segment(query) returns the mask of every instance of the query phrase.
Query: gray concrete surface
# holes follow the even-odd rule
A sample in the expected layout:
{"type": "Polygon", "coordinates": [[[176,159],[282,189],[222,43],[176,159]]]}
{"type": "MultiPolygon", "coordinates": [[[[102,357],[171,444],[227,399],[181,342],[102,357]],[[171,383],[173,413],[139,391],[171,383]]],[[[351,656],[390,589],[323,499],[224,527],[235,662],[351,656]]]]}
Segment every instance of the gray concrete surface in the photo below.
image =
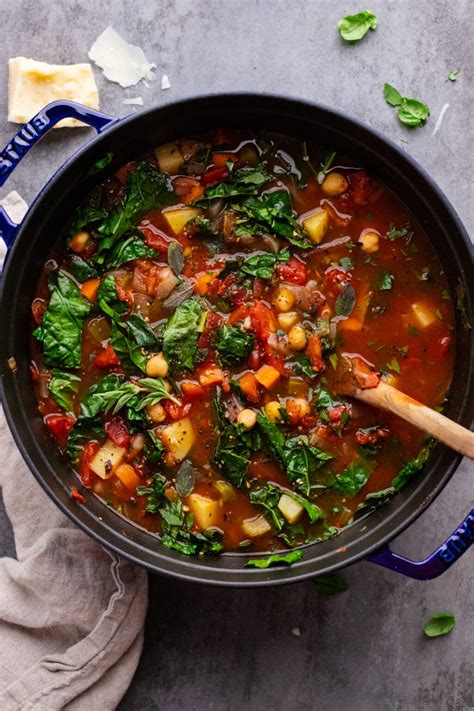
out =
{"type": "MultiPolygon", "coordinates": [[[[24,55],[51,62],[87,62],[87,51],[98,34],[110,23],[127,39],[143,46],[150,60],[171,77],[172,89],[162,93],[158,83],[124,90],[108,81],[95,69],[103,110],[121,116],[128,112],[122,98],[142,95],[147,105],[211,90],[258,89],[309,97],[346,110],[398,141],[428,169],[455,205],[469,229],[473,230],[472,116],[473,94],[472,4],[467,0],[416,0],[372,0],[368,5],[379,17],[379,28],[355,47],[344,45],[336,32],[338,18],[366,7],[364,3],[303,0],[139,0],[99,2],[35,0],[1,1],[0,94],[6,96],[6,61],[9,56],[24,55]],[[427,126],[411,132],[400,125],[381,95],[385,80],[428,103],[432,114],[427,126]],[[439,132],[432,137],[434,124],[444,103],[450,104],[439,132]],[[454,67],[462,68],[456,84],[444,81],[454,67]]],[[[472,573],[472,552],[441,578],[429,583],[414,582],[363,562],[345,572],[351,588],[336,598],[321,598],[309,583],[259,592],[207,589],[158,578],[150,579],[150,604],[143,657],[133,682],[120,707],[120,711],[256,710],[407,711],[466,711],[474,708],[472,573]],[[456,612],[458,623],[450,637],[425,640],[421,627],[427,617],[446,608],[456,612]],[[291,635],[294,627],[301,629],[301,637],[291,635]]],[[[465,461],[430,509],[395,542],[396,551],[422,557],[451,532],[473,503],[473,468],[465,461]]],[[[26,161],[9,183],[29,200],[61,161],[91,135],[87,130],[55,132],[26,161]]],[[[5,516],[0,521],[0,552],[11,554],[14,546],[5,516]]],[[[15,129],[6,123],[6,105],[1,101],[0,144],[5,144],[15,129]]]]}

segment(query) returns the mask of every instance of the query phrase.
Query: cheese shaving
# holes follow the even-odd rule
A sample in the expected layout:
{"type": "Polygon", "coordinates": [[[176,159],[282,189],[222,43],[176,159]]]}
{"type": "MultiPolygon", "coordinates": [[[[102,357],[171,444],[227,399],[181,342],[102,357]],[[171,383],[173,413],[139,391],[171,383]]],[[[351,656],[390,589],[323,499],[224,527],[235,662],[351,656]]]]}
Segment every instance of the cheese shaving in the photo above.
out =
{"type": "Polygon", "coordinates": [[[110,25],[95,41],[89,52],[89,58],[102,69],[106,78],[125,88],[136,84],[143,79],[152,80],[156,78],[152,70],[157,66],[149,61],[140,47],[127,43],[110,25]]]}
{"type": "Polygon", "coordinates": [[[143,106],[144,104],[143,98],[140,96],[132,98],[127,98],[123,100],[123,104],[127,105],[138,106],[143,106]]]}
{"type": "Polygon", "coordinates": [[[169,78],[167,74],[163,74],[161,80],[161,88],[162,90],[166,90],[171,88],[171,83],[169,78]]]}
{"type": "Polygon", "coordinates": [[[442,108],[439,115],[434,128],[432,135],[433,136],[437,133],[440,128],[445,114],[450,105],[449,103],[445,103],[442,108]]]}

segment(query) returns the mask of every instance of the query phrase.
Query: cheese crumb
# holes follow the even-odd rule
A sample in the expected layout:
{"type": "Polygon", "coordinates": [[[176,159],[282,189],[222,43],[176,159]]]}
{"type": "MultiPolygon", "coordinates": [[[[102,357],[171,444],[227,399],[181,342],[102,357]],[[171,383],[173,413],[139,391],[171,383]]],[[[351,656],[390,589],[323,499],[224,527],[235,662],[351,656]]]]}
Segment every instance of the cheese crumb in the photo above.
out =
{"type": "Polygon", "coordinates": [[[301,636],[301,631],[299,627],[294,627],[296,628],[292,628],[291,632],[294,636],[299,637],[301,636]]]}
{"type": "Polygon", "coordinates": [[[102,69],[106,78],[125,88],[136,84],[143,79],[152,80],[156,78],[152,70],[156,68],[155,64],[149,62],[143,51],[140,47],[127,43],[110,25],[95,41],[88,54],[89,58],[102,69]]]}
{"type": "Polygon", "coordinates": [[[166,90],[171,88],[171,83],[169,78],[167,74],[163,74],[161,80],[161,88],[162,90],[166,90]]]}
{"type": "MultiPolygon", "coordinates": [[[[86,63],[73,65],[53,65],[23,57],[9,58],[8,117],[8,121],[15,123],[26,123],[37,113],[50,102],[63,99],[76,101],[91,108],[99,109],[99,99],[97,87],[92,72],[91,65],[86,63]]],[[[68,127],[83,126],[83,123],[75,119],[67,118],[58,123],[55,127],[68,127]]]]}

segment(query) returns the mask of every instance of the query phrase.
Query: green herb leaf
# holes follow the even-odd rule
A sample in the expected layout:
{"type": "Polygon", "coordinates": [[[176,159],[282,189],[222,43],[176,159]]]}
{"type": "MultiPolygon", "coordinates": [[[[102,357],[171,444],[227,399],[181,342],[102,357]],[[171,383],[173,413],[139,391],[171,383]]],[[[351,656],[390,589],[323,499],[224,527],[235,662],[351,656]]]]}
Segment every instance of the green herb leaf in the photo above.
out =
{"type": "Polygon", "coordinates": [[[141,161],[129,176],[123,201],[121,205],[110,212],[97,230],[97,236],[101,237],[98,252],[97,260],[100,264],[105,258],[102,253],[111,248],[118,239],[129,230],[136,225],[141,216],[158,206],[163,207],[176,203],[177,199],[168,176],[164,173],[156,172],[148,163],[141,161]]]}
{"type": "Polygon", "coordinates": [[[298,353],[293,356],[293,359],[290,364],[293,368],[295,372],[304,374],[308,377],[313,378],[319,375],[313,369],[309,357],[302,353],[298,353]]]}
{"type": "Polygon", "coordinates": [[[140,397],[139,403],[137,405],[137,410],[142,410],[159,402],[164,399],[168,399],[177,404],[180,404],[180,401],[168,391],[166,381],[161,378],[157,377],[155,378],[141,378],[138,382],[139,388],[141,393],[146,393],[145,397],[140,397]]]}
{"type": "Polygon", "coordinates": [[[399,238],[406,238],[408,242],[413,235],[413,233],[409,224],[405,225],[406,226],[400,228],[396,228],[392,222],[389,229],[385,235],[386,239],[393,240],[399,238]]]}
{"type": "Polygon", "coordinates": [[[448,81],[455,82],[458,78],[460,71],[460,69],[459,68],[452,70],[448,75],[445,81],[448,81]]]}
{"type": "Polygon", "coordinates": [[[387,103],[395,107],[401,105],[402,98],[398,90],[386,82],[384,85],[384,97],[387,103]]]}
{"type": "Polygon", "coordinates": [[[276,190],[258,197],[247,198],[241,205],[233,205],[234,210],[242,212],[266,228],[269,228],[279,236],[285,239],[290,243],[305,249],[311,248],[313,244],[308,238],[303,228],[297,221],[294,215],[290,195],[286,190],[276,190]]]}
{"type": "Polygon", "coordinates": [[[399,492],[408,482],[413,476],[421,470],[428,459],[434,444],[433,440],[430,440],[422,449],[415,459],[407,461],[402,467],[397,475],[392,481],[392,486],[399,492]]]}
{"type": "Polygon", "coordinates": [[[384,272],[381,277],[379,289],[382,291],[387,291],[391,290],[393,285],[394,277],[393,275],[387,272],[384,272]]]}
{"type": "Polygon", "coordinates": [[[228,420],[225,416],[225,411],[220,399],[220,391],[218,390],[214,401],[214,405],[217,418],[219,435],[213,458],[213,462],[217,469],[236,487],[240,487],[248,470],[250,456],[254,448],[253,434],[242,425],[238,425],[228,420]]]}
{"type": "Polygon", "coordinates": [[[152,482],[150,486],[140,486],[136,488],[136,494],[139,496],[145,496],[147,499],[147,504],[145,511],[152,514],[156,514],[159,510],[164,496],[166,482],[166,478],[160,474],[154,474],[152,478],[152,482]]]}
{"type": "Polygon", "coordinates": [[[255,339],[253,335],[242,331],[238,327],[224,325],[218,328],[214,344],[214,348],[218,351],[220,356],[223,361],[231,365],[236,365],[244,359],[248,357],[254,345],[255,339]]]}
{"type": "Polygon", "coordinates": [[[436,637],[448,634],[452,631],[456,623],[455,615],[451,612],[443,612],[433,615],[425,624],[423,629],[424,633],[427,637],[436,637]]]}
{"type": "Polygon", "coordinates": [[[349,584],[345,580],[335,573],[330,573],[326,574],[323,574],[312,580],[312,583],[317,592],[326,596],[332,596],[345,591],[349,588],[349,584]]]}
{"type": "Polygon", "coordinates": [[[82,283],[90,279],[98,277],[98,272],[95,265],[90,261],[84,259],[78,255],[71,255],[68,261],[67,270],[77,281],[82,283]]]}
{"type": "Polygon", "coordinates": [[[64,272],[59,271],[52,286],[51,298],[40,325],[34,330],[33,334],[43,345],[43,357],[46,365],[62,368],[78,368],[81,363],[82,331],[85,318],[89,315],[91,307],[88,301],[82,297],[78,288],[64,272]]]}
{"type": "Polygon", "coordinates": [[[69,232],[71,236],[97,222],[103,220],[105,216],[105,212],[93,206],[83,206],[76,209],[73,216],[69,232]]]}
{"type": "Polygon", "coordinates": [[[400,121],[404,124],[411,127],[416,127],[424,124],[430,114],[428,106],[416,99],[402,97],[401,105],[397,111],[397,115],[400,121]]]}
{"type": "Polygon", "coordinates": [[[257,195],[261,186],[271,178],[263,166],[252,167],[246,166],[232,172],[228,181],[220,183],[206,189],[203,196],[191,204],[206,207],[210,200],[217,198],[224,198],[249,195],[257,195]]]}
{"type": "Polygon", "coordinates": [[[365,485],[370,475],[370,471],[368,467],[360,462],[354,461],[342,472],[337,476],[332,486],[333,490],[343,493],[345,497],[349,499],[354,498],[365,485]]]}
{"type": "Polygon", "coordinates": [[[162,518],[162,541],[163,545],[176,550],[185,555],[193,555],[200,552],[205,553],[217,553],[221,551],[223,547],[219,540],[221,533],[218,529],[208,528],[200,534],[191,530],[193,523],[193,517],[189,513],[186,517],[181,500],[178,500],[174,502],[166,501],[163,508],[159,508],[159,512],[162,518]]]}
{"type": "Polygon", "coordinates": [[[53,377],[48,386],[49,392],[57,404],[67,412],[73,412],[73,396],[78,393],[81,378],[75,375],[66,372],[62,372],[54,369],[52,372],[53,377]]]}
{"type": "Polygon", "coordinates": [[[275,267],[278,263],[287,263],[290,259],[290,253],[287,248],[275,254],[266,252],[257,254],[247,257],[228,260],[218,276],[222,278],[231,272],[240,276],[246,276],[259,277],[268,280],[272,278],[275,267]]]}
{"type": "Polygon", "coordinates": [[[338,316],[343,316],[347,317],[351,314],[354,308],[356,301],[356,296],[355,291],[351,283],[347,283],[344,287],[342,292],[338,296],[335,303],[335,314],[338,316]]]}
{"type": "Polygon", "coordinates": [[[400,366],[398,361],[394,356],[391,361],[389,363],[388,362],[386,367],[390,370],[399,374],[400,374],[401,371],[400,366]]]}
{"type": "Polygon", "coordinates": [[[110,273],[100,284],[97,294],[97,304],[101,310],[115,322],[119,322],[122,315],[128,310],[126,304],[119,299],[116,288],[115,277],[110,273]]]}
{"type": "Polygon", "coordinates": [[[103,441],[105,435],[103,419],[100,417],[89,418],[85,417],[79,417],[74,424],[69,434],[67,441],[66,453],[72,463],[77,463],[79,459],[83,446],[93,439],[98,440],[99,442],[103,441]]]}
{"type": "Polygon", "coordinates": [[[377,18],[371,11],[364,11],[353,15],[349,15],[340,20],[338,24],[339,33],[343,39],[349,42],[355,42],[360,40],[366,35],[369,30],[375,30],[377,26],[377,18]]]}
{"type": "Polygon", "coordinates": [[[140,390],[139,386],[128,381],[125,376],[114,374],[108,374],[102,378],[96,383],[89,388],[81,403],[81,416],[88,418],[93,418],[102,412],[106,413],[110,411],[115,414],[131,400],[140,390]]]}
{"type": "Polygon", "coordinates": [[[132,235],[124,240],[117,243],[112,249],[105,262],[106,269],[113,269],[133,260],[144,258],[157,258],[157,251],[148,247],[140,237],[132,235]]]}
{"type": "Polygon", "coordinates": [[[163,335],[163,350],[164,356],[174,371],[185,369],[192,369],[195,361],[197,348],[197,343],[199,336],[198,327],[203,313],[200,304],[194,300],[188,300],[180,305],[168,321],[165,327],[163,335]]]}
{"type": "Polygon", "coordinates": [[[127,337],[125,333],[119,327],[114,321],[112,325],[111,342],[114,349],[120,360],[122,366],[127,372],[134,373],[137,369],[146,374],[147,357],[143,352],[141,347],[132,339],[127,337]]]}
{"type": "Polygon", "coordinates": [[[323,182],[326,175],[329,171],[336,156],[336,151],[327,151],[324,156],[321,163],[321,169],[317,175],[317,179],[320,184],[323,182]]]}
{"type": "Polygon", "coordinates": [[[94,175],[103,170],[112,162],[113,158],[113,152],[107,152],[101,159],[97,160],[93,167],[89,170],[88,174],[89,176],[94,175]]]}
{"type": "Polygon", "coordinates": [[[194,468],[189,460],[184,460],[180,466],[176,478],[176,491],[180,497],[186,497],[194,490],[196,476],[194,468]]]}
{"type": "Polygon", "coordinates": [[[289,566],[302,559],[302,552],[298,550],[294,550],[284,554],[273,554],[266,558],[250,559],[245,563],[245,567],[264,569],[273,566],[289,566]]]}

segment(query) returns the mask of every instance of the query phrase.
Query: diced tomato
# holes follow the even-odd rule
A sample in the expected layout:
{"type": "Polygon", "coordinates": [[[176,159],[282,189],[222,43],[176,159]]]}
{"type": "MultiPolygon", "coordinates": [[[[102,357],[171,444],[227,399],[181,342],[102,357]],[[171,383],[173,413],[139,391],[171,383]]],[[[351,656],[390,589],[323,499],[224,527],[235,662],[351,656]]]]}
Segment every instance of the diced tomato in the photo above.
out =
{"type": "Polygon", "coordinates": [[[373,445],[377,444],[380,440],[387,439],[391,433],[389,429],[385,427],[372,427],[370,428],[362,428],[358,429],[355,436],[358,444],[363,445],[373,445]]]}
{"type": "Polygon", "coordinates": [[[105,370],[115,367],[120,366],[121,362],[112,345],[110,343],[108,346],[98,353],[95,357],[93,361],[93,365],[97,368],[105,370]]]}
{"type": "Polygon", "coordinates": [[[212,162],[215,168],[224,168],[228,162],[232,162],[235,168],[239,162],[239,158],[236,153],[228,152],[216,152],[212,154],[212,162]]]}
{"type": "Polygon", "coordinates": [[[337,294],[341,293],[347,283],[351,281],[352,277],[351,273],[344,270],[338,267],[329,267],[324,274],[324,278],[329,289],[333,290],[333,293],[337,294]]]}
{"type": "Polygon", "coordinates": [[[179,420],[185,417],[189,412],[191,408],[191,403],[182,404],[184,403],[178,404],[170,400],[166,400],[163,405],[164,408],[168,416],[173,420],[179,420]]]}
{"type": "Polygon", "coordinates": [[[271,308],[262,301],[257,301],[249,308],[253,329],[256,337],[266,342],[269,335],[277,330],[277,324],[271,308]]]}
{"type": "Polygon", "coordinates": [[[122,288],[117,282],[117,279],[115,284],[116,288],[117,295],[120,301],[122,301],[126,303],[131,304],[133,300],[133,297],[131,292],[122,288]]]}
{"type": "Polygon", "coordinates": [[[307,272],[305,264],[295,257],[292,257],[288,263],[282,263],[277,265],[276,270],[279,277],[283,281],[303,286],[307,281],[307,272]]]}
{"type": "Polygon", "coordinates": [[[90,487],[93,475],[94,475],[90,467],[90,463],[100,448],[100,444],[95,441],[91,441],[84,446],[80,460],[79,471],[82,482],[86,487],[90,487]]]}
{"type": "Polygon", "coordinates": [[[131,436],[125,423],[125,421],[118,415],[105,423],[105,430],[107,437],[119,447],[122,447],[126,449],[130,446],[131,436]]]}
{"type": "Polygon", "coordinates": [[[252,291],[253,297],[257,299],[261,299],[265,292],[266,285],[266,281],[260,277],[256,277],[253,282],[252,291]]]}
{"type": "Polygon", "coordinates": [[[341,421],[342,415],[346,409],[344,405],[338,405],[333,407],[329,407],[327,411],[328,417],[330,422],[334,424],[339,424],[341,421]]]}
{"type": "Polygon", "coordinates": [[[305,428],[310,429],[314,427],[317,421],[317,419],[315,415],[313,415],[309,414],[304,416],[301,421],[301,425],[305,428]]]}
{"type": "Polygon", "coordinates": [[[138,226],[138,229],[143,233],[147,246],[162,254],[167,252],[170,241],[164,234],[147,220],[143,220],[138,226]]]}
{"type": "Polygon", "coordinates": [[[308,340],[308,344],[306,350],[306,354],[310,361],[313,369],[316,373],[323,369],[324,363],[322,357],[322,346],[320,338],[316,335],[312,335],[308,340]]]}
{"type": "Polygon", "coordinates": [[[180,387],[184,398],[191,401],[197,400],[203,398],[205,395],[205,391],[198,382],[192,381],[184,381],[180,383],[180,387]]]}
{"type": "Polygon", "coordinates": [[[380,379],[377,373],[373,372],[369,364],[365,360],[358,356],[351,356],[350,358],[352,374],[360,388],[376,388],[380,381],[380,379]]]}
{"type": "Polygon", "coordinates": [[[201,334],[198,340],[197,346],[200,348],[205,348],[209,347],[215,335],[215,331],[222,322],[222,317],[212,311],[207,314],[204,330],[201,334]]]}
{"type": "Polygon", "coordinates": [[[249,314],[249,308],[246,304],[242,304],[235,309],[230,314],[227,319],[227,325],[231,325],[235,323],[242,322],[249,314]]]}
{"type": "Polygon", "coordinates": [[[281,375],[286,377],[288,374],[287,369],[285,363],[285,356],[281,353],[275,350],[269,345],[265,343],[265,349],[264,360],[266,364],[271,366],[277,370],[281,375]]]}
{"type": "Polygon", "coordinates": [[[350,192],[346,192],[334,200],[335,205],[338,212],[352,217],[354,211],[356,207],[353,197],[350,192]]]}
{"type": "Polygon", "coordinates": [[[67,415],[62,415],[50,414],[45,417],[45,423],[55,438],[57,439],[61,446],[65,445],[69,434],[75,422],[75,418],[67,415]]]}
{"type": "Polygon", "coordinates": [[[366,205],[373,190],[371,184],[369,176],[365,171],[356,171],[350,175],[350,185],[351,183],[350,193],[354,201],[358,205],[366,205]]]}
{"type": "Polygon", "coordinates": [[[136,166],[136,161],[130,161],[124,165],[115,172],[115,176],[121,184],[125,184],[128,180],[129,175],[133,172],[136,166]]]}
{"type": "Polygon", "coordinates": [[[86,503],[86,499],[78,490],[76,486],[71,486],[70,489],[71,493],[71,497],[76,500],[80,503],[84,504],[86,503]]]}
{"type": "Polygon", "coordinates": [[[32,313],[34,321],[38,326],[41,322],[47,307],[47,303],[44,299],[36,298],[32,303],[32,313]]]}
{"type": "Polygon", "coordinates": [[[209,187],[216,184],[224,181],[228,179],[230,175],[229,171],[226,166],[219,168],[210,168],[202,175],[201,180],[201,184],[206,187],[209,187]]]}

